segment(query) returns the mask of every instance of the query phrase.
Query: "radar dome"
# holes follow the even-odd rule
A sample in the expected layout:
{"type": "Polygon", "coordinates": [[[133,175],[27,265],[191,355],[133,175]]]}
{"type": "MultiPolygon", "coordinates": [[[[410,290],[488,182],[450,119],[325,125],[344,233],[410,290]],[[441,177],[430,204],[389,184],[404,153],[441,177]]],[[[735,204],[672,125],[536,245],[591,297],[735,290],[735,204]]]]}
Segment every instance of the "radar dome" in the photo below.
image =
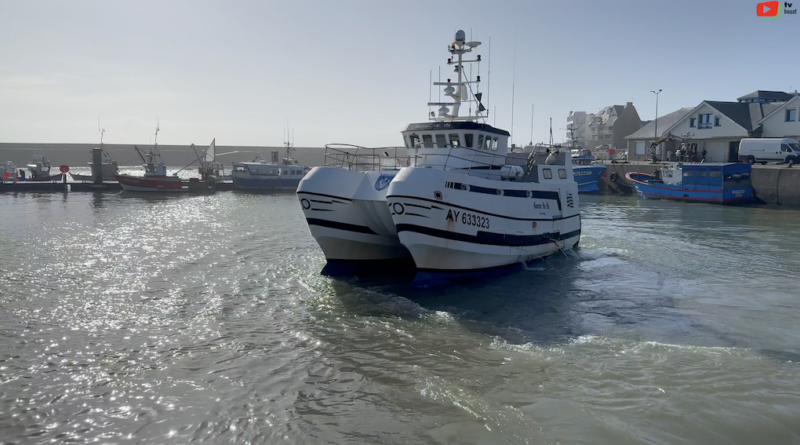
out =
{"type": "Polygon", "coordinates": [[[455,41],[458,42],[465,42],[465,32],[462,30],[458,30],[456,33],[455,37],[455,41]]]}

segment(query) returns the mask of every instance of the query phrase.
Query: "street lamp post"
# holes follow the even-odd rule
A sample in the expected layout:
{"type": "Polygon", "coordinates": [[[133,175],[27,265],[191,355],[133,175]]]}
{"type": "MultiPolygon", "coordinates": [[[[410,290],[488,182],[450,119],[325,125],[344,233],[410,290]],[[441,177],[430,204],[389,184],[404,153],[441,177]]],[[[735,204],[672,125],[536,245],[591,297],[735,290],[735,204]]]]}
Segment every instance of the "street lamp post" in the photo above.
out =
{"type": "MultiPolygon", "coordinates": [[[[658,96],[662,90],[663,89],[659,89],[658,91],[651,90],[650,92],[654,93],[656,96],[656,104],[655,121],[654,142],[657,142],[659,138],[658,137],[657,127],[658,111],[658,96]]],[[[660,143],[656,148],[657,151],[660,152],[660,143]]]]}

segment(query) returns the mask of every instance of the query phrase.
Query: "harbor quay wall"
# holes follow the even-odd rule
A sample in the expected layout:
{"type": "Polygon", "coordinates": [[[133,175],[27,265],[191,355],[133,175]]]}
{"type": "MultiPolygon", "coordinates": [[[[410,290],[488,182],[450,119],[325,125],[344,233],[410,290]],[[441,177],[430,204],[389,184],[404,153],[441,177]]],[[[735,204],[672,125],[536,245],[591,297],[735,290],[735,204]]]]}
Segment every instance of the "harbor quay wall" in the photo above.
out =
{"type": "MultiPolygon", "coordinates": [[[[751,181],[757,197],[769,204],[796,207],[800,208],[800,167],[789,167],[785,165],[754,165],[751,176],[751,181]]],[[[599,184],[603,193],[618,193],[613,184],[609,184],[611,174],[616,173],[617,177],[627,183],[624,175],[629,172],[639,172],[651,174],[662,166],[662,164],[640,163],[623,163],[617,164],[607,163],[606,168],[606,176],[599,184]]]]}

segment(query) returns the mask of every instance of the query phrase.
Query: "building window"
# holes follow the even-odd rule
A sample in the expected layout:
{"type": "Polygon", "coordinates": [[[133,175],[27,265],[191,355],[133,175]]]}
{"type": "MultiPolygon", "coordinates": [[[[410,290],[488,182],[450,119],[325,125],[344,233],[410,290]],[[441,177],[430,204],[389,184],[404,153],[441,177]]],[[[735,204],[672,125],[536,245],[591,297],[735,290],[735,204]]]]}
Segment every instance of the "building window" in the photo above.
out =
{"type": "Polygon", "coordinates": [[[690,118],[690,127],[692,128],[696,128],[696,123],[697,119],[695,118],[690,118]]]}
{"type": "Polygon", "coordinates": [[[714,126],[718,127],[721,126],[720,119],[719,117],[715,117],[714,126]]]}
{"type": "Polygon", "coordinates": [[[638,155],[644,155],[645,153],[645,142],[643,141],[636,141],[635,144],[635,154],[638,155]]]}
{"type": "Polygon", "coordinates": [[[710,113],[705,113],[707,114],[703,114],[699,115],[698,129],[707,129],[711,128],[712,124],[712,114],[710,113]]]}
{"type": "Polygon", "coordinates": [[[546,179],[552,179],[552,174],[551,169],[547,168],[543,169],[543,177],[546,179]]]}
{"type": "Polygon", "coordinates": [[[791,108],[793,109],[787,109],[786,112],[786,117],[785,121],[788,122],[793,122],[797,121],[797,109],[791,108]]]}

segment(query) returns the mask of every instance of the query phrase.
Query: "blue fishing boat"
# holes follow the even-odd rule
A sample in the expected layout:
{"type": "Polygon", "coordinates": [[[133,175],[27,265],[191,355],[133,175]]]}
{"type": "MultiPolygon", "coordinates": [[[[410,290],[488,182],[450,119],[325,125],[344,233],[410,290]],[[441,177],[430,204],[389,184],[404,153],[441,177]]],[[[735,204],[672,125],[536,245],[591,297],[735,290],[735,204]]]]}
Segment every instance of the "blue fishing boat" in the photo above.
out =
{"type": "Polygon", "coordinates": [[[575,181],[578,185],[578,192],[595,192],[600,191],[598,182],[600,178],[604,176],[606,172],[606,167],[601,164],[594,164],[595,158],[589,149],[573,149],[571,153],[573,168],[573,172],[575,181]]]}
{"type": "Polygon", "coordinates": [[[750,179],[751,165],[743,163],[713,163],[687,164],[675,163],[658,169],[653,175],[631,171],[625,176],[633,185],[638,195],[645,198],[665,199],[726,204],[751,201],[754,197],[750,179]]]}

